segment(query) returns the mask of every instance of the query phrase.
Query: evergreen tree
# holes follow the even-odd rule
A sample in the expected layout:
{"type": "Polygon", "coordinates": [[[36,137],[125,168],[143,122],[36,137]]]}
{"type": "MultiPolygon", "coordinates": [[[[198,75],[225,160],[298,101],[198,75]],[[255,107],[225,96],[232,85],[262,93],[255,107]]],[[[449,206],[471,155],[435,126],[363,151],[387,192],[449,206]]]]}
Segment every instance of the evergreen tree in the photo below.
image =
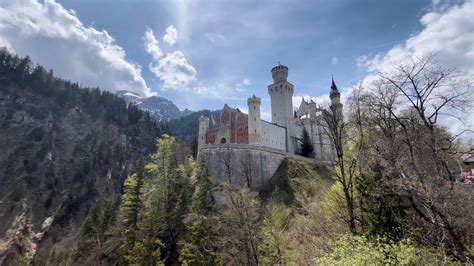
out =
{"type": "Polygon", "coordinates": [[[99,263],[101,255],[104,251],[103,246],[106,240],[110,234],[109,230],[114,224],[116,220],[116,215],[118,208],[118,197],[113,197],[111,200],[102,202],[97,202],[90,209],[82,225],[78,240],[78,251],[77,256],[80,257],[86,256],[92,254],[96,262],[99,263]]]}
{"type": "Polygon", "coordinates": [[[198,158],[197,157],[198,149],[198,140],[197,136],[194,136],[192,140],[191,147],[192,154],[194,159],[198,158]]]}
{"type": "Polygon", "coordinates": [[[307,130],[303,127],[302,137],[301,139],[300,148],[300,152],[302,156],[310,158],[314,158],[314,148],[309,134],[307,130]]]}
{"type": "Polygon", "coordinates": [[[190,212],[185,219],[185,223],[188,231],[182,248],[180,254],[180,260],[182,264],[205,265],[211,265],[215,264],[215,256],[217,235],[216,220],[216,212],[214,199],[212,193],[212,183],[207,167],[200,168],[198,174],[193,175],[194,192],[192,198],[190,212]]]}
{"type": "Polygon", "coordinates": [[[132,250],[134,246],[136,240],[136,236],[138,228],[138,220],[140,211],[142,207],[141,192],[145,178],[144,173],[144,164],[143,160],[139,160],[135,169],[135,173],[127,177],[124,183],[124,193],[122,196],[121,215],[122,213],[122,223],[124,227],[125,244],[122,248],[126,251],[132,250]]]}
{"type": "Polygon", "coordinates": [[[192,161],[185,161],[186,158],[182,156],[183,152],[182,147],[177,143],[173,137],[165,134],[161,138],[157,140],[157,153],[151,156],[153,161],[145,166],[149,174],[149,177],[144,184],[141,196],[143,206],[140,210],[138,220],[137,229],[138,231],[134,247],[128,250],[129,254],[127,258],[128,262],[137,264],[148,265],[155,265],[163,262],[172,263],[176,261],[178,257],[178,248],[177,244],[185,231],[183,221],[187,211],[190,191],[189,180],[189,176],[194,165],[192,161]]]}

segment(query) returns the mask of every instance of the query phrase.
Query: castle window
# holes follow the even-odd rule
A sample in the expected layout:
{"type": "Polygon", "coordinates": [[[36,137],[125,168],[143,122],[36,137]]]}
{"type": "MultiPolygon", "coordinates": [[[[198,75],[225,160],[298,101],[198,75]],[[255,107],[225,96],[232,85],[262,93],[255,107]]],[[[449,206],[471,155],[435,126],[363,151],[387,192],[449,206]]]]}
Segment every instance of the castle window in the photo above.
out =
{"type": "Polygon", "coordinates": [[[254,111],[256,108],[256,106],[254,106],[254,111]]]}
{"type": "Polygon", "coordinates": [[[254,117],[254,121],[256,121],[256,117],[254,117]]]}
{"type": "Polygon", "coordinates": [[[256,134],[256,130],[255,128],[255,132],[256,134]]]}

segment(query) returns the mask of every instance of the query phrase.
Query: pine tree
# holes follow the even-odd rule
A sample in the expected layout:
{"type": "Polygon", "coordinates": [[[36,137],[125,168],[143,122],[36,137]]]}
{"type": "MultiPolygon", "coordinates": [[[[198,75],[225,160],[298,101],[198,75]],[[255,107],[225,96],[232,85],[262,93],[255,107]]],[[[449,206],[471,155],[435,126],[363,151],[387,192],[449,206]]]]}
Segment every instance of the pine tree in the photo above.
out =
{"type": "Polygon", "coordinates": [[[143,160],[139,160],[136,167],[135,173],[127,177],[124,183],[124,193],[122,197],[121,213],[122,215],[122,223],[124,227],[125,243],[123,247],[126,253],[133,249],[136,240],[136,236],[138,228],[138,224],[139,214],[142,207],[141,195],[141,191],[143,186],[145,176],[144,175],[144,164],[143,160]]]}
{"type": "Polygon", "coordinates": [[[172,264],[177,257],[178,247],[178,243],[185,231],[183,221],[189,205],[189,196],[190,192],[189,177],[193,164],[188,161],[184,161],[185,157],[181,156],[183,152],[182,147],[171,136],[164,134],[161,138],[157,140],[157,153],[151,156],[153,161],[145,166],[149,174],[149,177],[143,187],[143,191],[141,197],[143,206],[140,211],[139,215],[137,229],[138,227],[137,239],[128,257],[129,263],[133,263],[145,265],[155,265],[163,262],[163,257],[167,262],[172,264]]]}
{"type": "Polygon", "coordinates": [[[204,168],[198,169],[199,173],[193,176],[194,191],[191,204],[190,211],[185,220],[186,227],[188,232],[181,250],[180,258],[180,262],[184,264],[192,264],[211,265],[215,264],[215,256],[217,231],[216,226],[216,215],[215,202],[212,193],[212,182],[207,168],[203,167],[204,168]]]}
{"type": "Polygon", "coordinates": [[[198,149],[198,140],[197,136],[194,136],[192,140],[191,147],[192,154],[194,159],[198,158],[197,157],[198,149]]]}
{"type": "Polygon", "coordinates": [[[303,127],[302,139],[301,140],[300,147],[300,151],[302,156],[310,158],[314,158],[314,148],[309,134],[307,130],[303,127]]]}

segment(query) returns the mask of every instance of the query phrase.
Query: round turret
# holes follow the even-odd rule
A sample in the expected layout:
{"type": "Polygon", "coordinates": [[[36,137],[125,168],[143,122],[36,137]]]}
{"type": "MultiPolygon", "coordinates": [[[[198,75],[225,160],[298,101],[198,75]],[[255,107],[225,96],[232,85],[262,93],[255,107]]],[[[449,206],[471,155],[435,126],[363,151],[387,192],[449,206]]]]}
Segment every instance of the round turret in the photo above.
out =
{"type": "Polygon", "coordinates": [[[248,116],[248,142],[249,144],[260,145],[261,141],[261,134],[262,130],[261,125],[261,115],[260,111],[261,99],[259,98],[254,95],[247,100],[249,113],[248,116]]]}
{"type": "Polygon", "coordinates": [[[254,94],[252,97],[248,98],[248,102],[247,100],[248,105],[253,105],[257,104],[259,105],[261,104],[261,100],[260,98],[255,96],[254,94]]]}
{"type": "Polygon", "coordinates": [[[209,128],[209,125],[210,121],[209,117],[201,116],[199,118],[198,142],[198,146],[201,147],[205,145],[207,141],[207,132],[209,128]]]}
{"type": "Polygon", "coordinates": [[[274,81],[274,83],[276,83],[280,81],[286,81],[288,76],[288,67],[280,64],[271,69],[272,77],[274,81]]]}

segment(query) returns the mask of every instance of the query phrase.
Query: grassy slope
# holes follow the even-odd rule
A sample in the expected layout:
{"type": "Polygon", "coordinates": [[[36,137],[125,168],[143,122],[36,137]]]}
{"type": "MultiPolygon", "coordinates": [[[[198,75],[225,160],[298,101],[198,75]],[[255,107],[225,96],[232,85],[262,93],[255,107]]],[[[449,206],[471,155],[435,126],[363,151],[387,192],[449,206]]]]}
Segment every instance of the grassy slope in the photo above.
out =
{"type": "Polygon", "coordinates": [[[281,164],[274,175],[262,189],[260,192],[260,196],[264,202],[265,202],[271,199],[279,201],[289,205],[300,206],[307,203],[315,198],[322,198],[324,194],[329,188],[332,182],[329,178],[331,171],[329,167],[325,166],[318,166],[302,161],[291,159],[285,159],[281,164]]]}

